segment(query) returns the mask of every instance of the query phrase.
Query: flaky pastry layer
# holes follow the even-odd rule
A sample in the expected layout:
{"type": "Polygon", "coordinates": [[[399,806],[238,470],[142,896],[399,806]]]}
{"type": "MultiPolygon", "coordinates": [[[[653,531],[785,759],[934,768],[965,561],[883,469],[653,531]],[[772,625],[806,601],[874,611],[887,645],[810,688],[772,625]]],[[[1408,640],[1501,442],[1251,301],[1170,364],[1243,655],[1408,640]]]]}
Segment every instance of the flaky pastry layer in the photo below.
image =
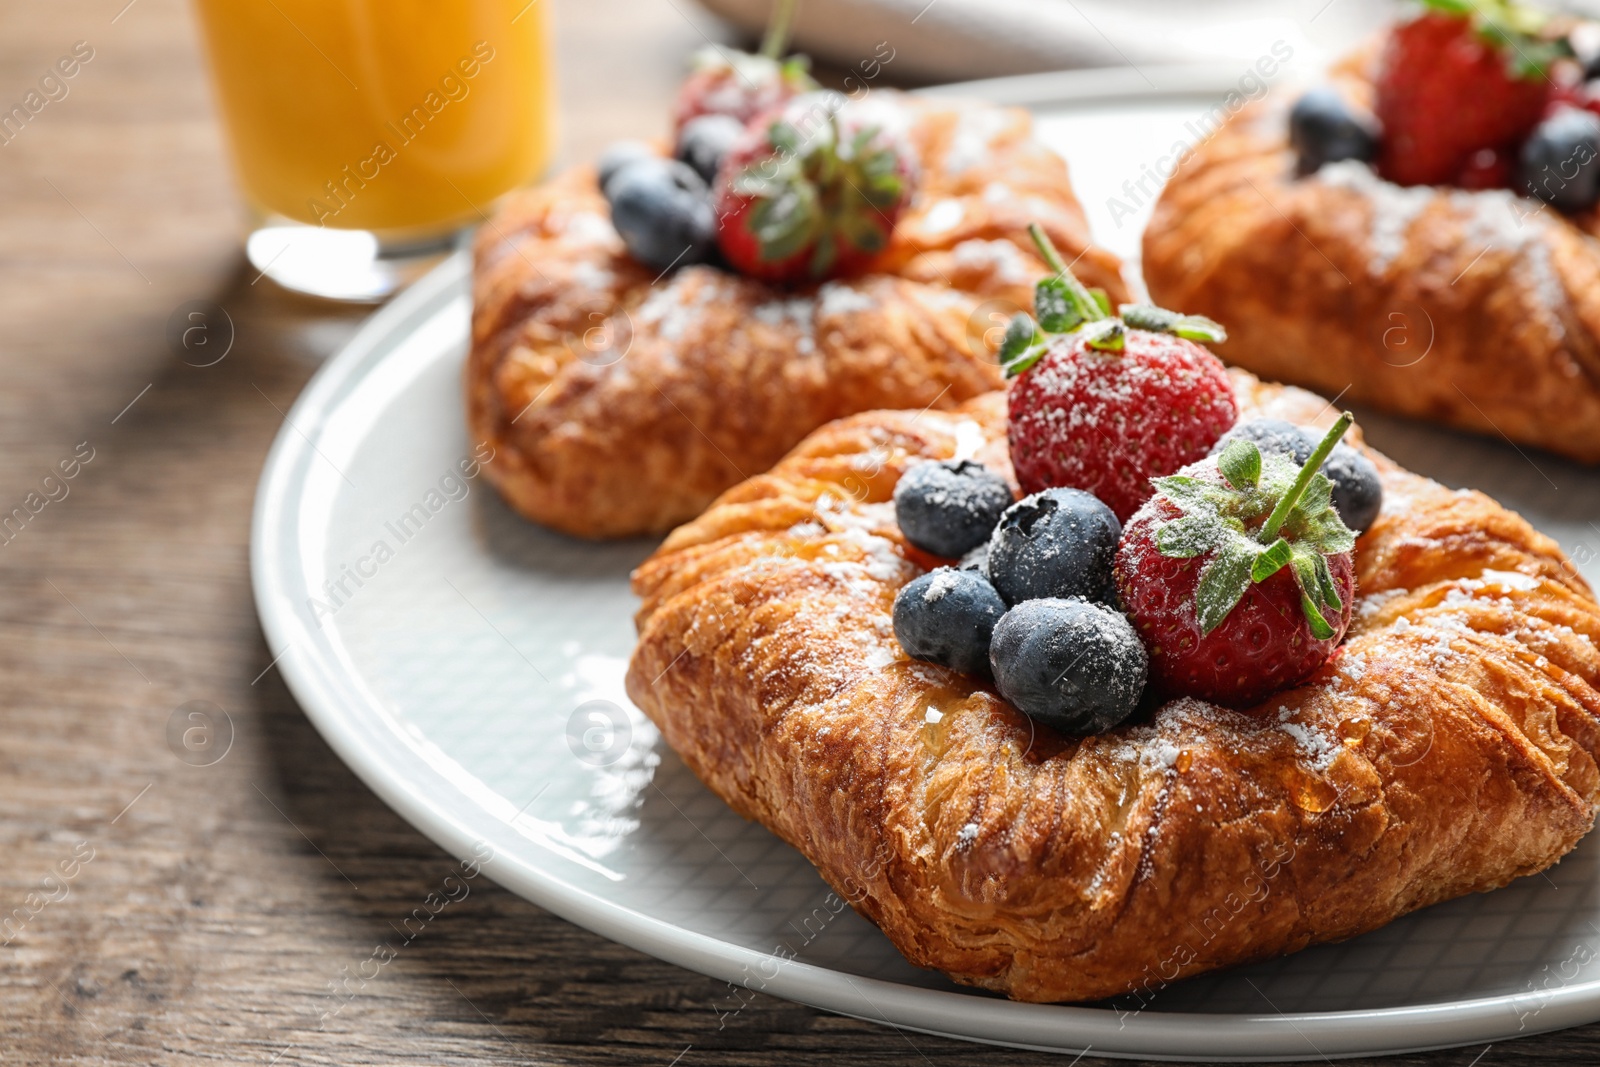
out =
{"type": "MultiPolygon", "coordinates": [[[[1480,493],[1449,490],[1372,453],[1385,481],[1385,510],[1357,547],[1357,617],[1339,653],[1307,683],[1242,712],[1185,699],[1165,704],[1145,722],[1077,741],[1036,726],[975,678],[907,659],[894,638],[890,611],[898,588],[935,561],[904,544],[892,516],[891,489],[909,463],[964,453],[1006,471],[1004,394],[992,393],[952,411],[867,412],[818,429],[774,468],[729,490],[700,518],[678,529],[635,574],[640,640],[629,669],[628,692],[694,772],[725,801],[796,847],[915,963],[1024,1001],[1073,1001],[1151,989],[1185,975],[1354,936],[1428,904],[1500,885],[1553,864],[1591,828],[1600,781],[1600,608],[1555,543],[1480,493]]],[[[1334,413],[1319,398],[1234,373],[1244,412],[1325,425],[1334,413]]]]}
{"type": "MultiPolygon", "coordinates": [[[[1600,463],[1600,218],[1592,211],[1573,218],[1510,192],[1396,186],[1357,161],[1331,164],[1309,178],[1297,178],[1288,138],[1288,109],[1295,95],[1287,89],[1244,109],[1182,164],[1166,185],[1144,237],[1143,268],[1156,302],[1225,321],[1230,337],[1217,354],[1264,377],[1291,382],[1405,415],[1537,446],[1588,463],[1600,463]]],[[[1370,103],[1375,51],[1368,51],[1337,68],[1334,76],[1353,99],[1370,103]]]]}
{"type": "Polygon", "coordinates": [[[1039,221],[1084,281],[1126,298],[1117,258],[1093,245],[1062,160],[1033,139],[1030,118],[1020,110],[919,101],[882,90],[872,99],[903,101],[922,170],[917,194],[871,273],[800,290],[786,290],[704,265],[658,276],[626,255],[590,167],[579,167],[540,187],[514,195],[480,232],[476,252],[472,341],[465,382],[470,432],[495,449],[486,473],[511,505],[529,519],[581,537],[611,537],[665,531],[697,515],[723,490],[768,468],[814,428],[841,416],[881,407],[949,409],[1002,384],[993,349],[1008,316],[1031,305],[1033,284],[1047,271],[1026,234],[1027,223],[1039,221]]]}

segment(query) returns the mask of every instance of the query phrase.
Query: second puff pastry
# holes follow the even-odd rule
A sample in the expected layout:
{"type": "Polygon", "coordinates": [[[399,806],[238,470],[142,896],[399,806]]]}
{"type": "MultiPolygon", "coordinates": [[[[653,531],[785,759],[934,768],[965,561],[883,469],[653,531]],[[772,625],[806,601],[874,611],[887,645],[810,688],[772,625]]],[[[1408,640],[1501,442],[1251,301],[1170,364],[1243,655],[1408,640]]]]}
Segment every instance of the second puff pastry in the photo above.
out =
{"type": "Polygon", "coordinates": [[[543,186],[515,195],[480,233],[476,252],[472,346],[466,373],[467,414],[474,441],[488,441],[496,454],[486,473],[511,505],[526,517],[576,536],[611,537],[663,532],[699,514],[722,490],[769,467],[816,426],[843,415],[881,407],[951,408],[1002,384],[989,335],[1013,312],[1031,305],[1033,284],[1045,270],[1025,232],[1037,220],[1087,283],[1105,288],[1114,302],[1127,298],[1117,258],[1093,245],[1062,160],[1033,138],[1029,115],[1019,110],[928,102],[880,90],[873,99],[904,109],[922,170],[917,193],[871,273],[791,292],[711,267],[693,266],[661,278],[630,259],[613,229],[591,167],[581,167],[543,186]]]}

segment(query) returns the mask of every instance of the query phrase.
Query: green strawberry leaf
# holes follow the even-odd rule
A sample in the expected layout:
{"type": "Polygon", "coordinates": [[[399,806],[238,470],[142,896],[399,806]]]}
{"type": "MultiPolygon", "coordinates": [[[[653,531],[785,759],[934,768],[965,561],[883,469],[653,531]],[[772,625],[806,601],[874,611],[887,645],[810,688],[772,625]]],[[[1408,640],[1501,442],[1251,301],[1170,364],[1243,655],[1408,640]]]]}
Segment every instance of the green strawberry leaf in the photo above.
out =
{"type": "Polygon", "coordinates": [[[1335,631],[1333,627],[1324,617],[1309,597],[1302,593],[1301,598],[1301,607],[1313,637],[1319,640],[1326,640],[1334,636],[1335,631]]]}
{"type": "Polygon", "coordinates": [[[1230,485],[1237,489],[1255,488],[1259,483],[1262,469],[1262,457],[1257,445],[1249,441],[1236,439],[1228,444],[1218,458],[1219,469],[1230,485]]]}
{"type": "Polygon", "coordinates": [[[1291,561],[1293,554],[1292,547],[1286,539],[1280,537],[1277,541],[1261,550],[1255,559],[1252,568],[1252,580],[1258,583],[1266,580],[1291,561]]]}
{"type": "Polygon", "coordinates": [[[1216,523],[1203,516],[1186,516],[1161,525],[1156,534],[1156,545],[1161,554],[1171,558],[1192,558],[1203,554],[1217,547],[1223,533],[1216,523]]]}
{"type": "Polygon", "coordinates": [[[1206,317],[1197,315],[1186,315],[1180,317],[1170,332],[1182,338],[1203,343],[1220,343],[1227,340],[1227,333],[1222,325],[1206,317]]]}
{"type": "Polygon", "coordinates": [[[1205,343],[1219,343],[1226,340],[1226,331],[1221,325],[1206,317],[1197,315],[1184,315],[1149,304],[1125,304],[1120,307],[1119,312],[1125,323],[1132,328],[1172,334],[1187,339],[1205,343]]]}
{"type": "Polygon", "coordinates": [[[1036,364],[1047,350],[1046,340],[1030,317],[1024,313],[1019,313],[1009,321],[999,348],[999,357],[1003,374],[1008,378],[1016,377],[1036,364]]]}
{"type": "Polygon", "coordinates": [[[1226,488],[1185,475],[1173,475],[1152,479],[1152,483],[1160,493],[1172,500],[1185,513],[1201,508],[1212,511],[1226,499],[1226,488]]]}
{"type": "Polygon", "coordinates": [[[1048,333],[1067,333],[1077,328],[1085,320],[1067,285],[1060,277],[1046,277],[1037,282],[1035,293],[1035,312],[1040,328],[1048,333]]]}
{"type": "Polygon", "coordinates": [[[1304,515],[1310,517],[1320,516],[1332,509],[1332,481],[1319,471],[1312,477],[1297,504],[1298,510],[1304,515]]]}
{"type": "Polygon", "coordinates": [[[1169,332],[1180,316],[1178,314],[1150,304],[1125,304],[1120,306],[1119,313],[1128,327],[1155,332],[1169,332]]]}
{"type": "Polygon", "coordinates": [[[1326,557],[1316,552],[1313,556],[1313,564],[1318,586],[1321,604],[1335,611],[1342,611],[1343,604],[1326,557]]]}
{"type": "Polygon", "coordinates": [[[1303,614],[1314,637],[1321,641],[1334,636],[1335,630],[1320,611],[1317,601],[1324,600],[1323,591],[1315,562],[1323,557],[1297,545],[1290,563],[1301,594],[1301,603],[1303,614]]]}
{"type": "Polygon", "coordinates": [[[1087,290],[1104,316],[1110,317],[1112,313],[1112,308],[1109,295],[1103,288],[1095,287],[1087,290]]]}
{"type": "Polygon", "coordinates": [[[1202,569],[1196,591],[1196,612],[1203,634],[1208,634],[1220,626],[1251,585],[1251,575],[1254,553],[1247,547],[1231,540],[1222,545],[1217,554],[1202,569]]]}
{"type": "Polygon", "coordinates": [[[1122,321],[1118,319],[1102,319],[1091,322],[1082,328],[1081,333],[1084,337],[1089,348],[1099,351],[1112,352],[1124,351],[1126,331],[1122,321]]]}

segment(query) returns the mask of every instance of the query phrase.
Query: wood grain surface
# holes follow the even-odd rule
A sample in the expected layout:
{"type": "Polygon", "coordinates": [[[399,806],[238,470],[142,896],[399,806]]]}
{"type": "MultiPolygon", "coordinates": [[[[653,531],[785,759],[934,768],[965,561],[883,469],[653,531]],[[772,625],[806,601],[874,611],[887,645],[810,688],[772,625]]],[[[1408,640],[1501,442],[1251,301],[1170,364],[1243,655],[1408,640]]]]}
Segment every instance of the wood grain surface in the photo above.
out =
{"type": "MultiPolygon", "coordinates": [[[[720,1027],[728,987],[604,940],[480,880],[356,996],[335,1002],[328,993],[433,890],[455,862],[391,812],[334,756],[299,711],[273,669],[255,618],[248,579],[248,524],[256,477],[290,402],[322,360],[350,335],[362,312],[312,304],[254,282],[238,250],[241,219],[200,67],[191,12],[180,0],[0,0],[0,99],[10,107],[78,40],[95,49],[64,100],[50,102],[0,154],[0,513],[45,501],[0,547],[0,915],[25,915],[0,953],[0,1063],[514,1064],[1068,1064],[1063,1058],[972,1046],[838,1017],[760,995],[720,1027]],[[237,330],[234,349],[214,367],[187,366],[167,345],[164,326],[175,307],[198,298],[222,304],[237,330]],[[220,704],[236,728],[231,750],[211,767],[186,766],[167,744],[173,710],[193,699],[220,704]],[[44,481],[74,455],[92,455],[69,480],[44,481]]],[[[722,30],[682,0],[558,0],[565,157],[586,157],[615,136],[658,133],[686,52],[722,30]]],[[[1600,1062],[1600,1026],[1519,1041],[1380,1061],[1433,1067],[1600,1062]]]]}

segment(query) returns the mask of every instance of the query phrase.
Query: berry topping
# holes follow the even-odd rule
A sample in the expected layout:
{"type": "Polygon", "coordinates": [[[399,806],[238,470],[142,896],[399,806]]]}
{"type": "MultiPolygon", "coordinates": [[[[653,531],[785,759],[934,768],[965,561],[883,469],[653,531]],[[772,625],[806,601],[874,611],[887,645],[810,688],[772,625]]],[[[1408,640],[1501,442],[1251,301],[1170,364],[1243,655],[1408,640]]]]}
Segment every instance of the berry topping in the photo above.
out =
{"type": "Polygon", "coordinates": [[[653,156],[624,164],[602,188],[611,204],[613,225],[622,237],[631,255],[649,268],[663,271],[672,266],[706,262],[715,252],[716,219],[708,202],[705,184],[687,164],[653,156]]]}
{"type": "Polygon", "coordinates": [[[1136,633],[1124,615],[1080,599],[1030,599],[1008,611],[994,628],[989,657],[998,691],[1020,711],[1065,734],[1078,735],[1105,731],[1125,720],[1137,707],[1146,683],[1148,657],[1136,633]]]}
{"type": "Polygon", "coordinates": [[[1600,115],[1572,107],[1561,107],[1537,127],[1523,146],[1517,170],[1517,183],[1522,190],[1564,212],[1586,211],[1600,201],[1600,115]]]}
{"type": "MultiPolygon", "coordinates": [[[[1342,521],[1357,534],[1365,532],[1377,518],[1382,506],[1382,486],[1376,466],[1359,451],[1340,443],[1333,450],[1322,467],[1322,472],[1332,483],[1332,502],[1342,521]]],[[[1259,418],[1238,424],[1212,447],[1211,454],[1216,455],[1233,440],[1249,440],[1263,451],[1287,456],[1297,464],[1305,464],[1315,450],[1318,440],[1314,433],[1281,419],[1259,418]]]]}
{"type": "Polygon", "coordinates": [[[988,545],[988,576],[1001,596],[1012,606],[1032,599],[1077,597],[1089,600],[1108,600],[1113,582],[1112,567],[1122,526],[1108,507],[1092,495],[1078,489],[1057,488],[1035,494],[1007,508],[988,545]]]}
{"type": "Polygon", "coordinates": [[[1503,0],[1426,0],[1427,12],[1392,29],[1381,59],[1377,80],[1375,110],[1384,132],[1377,168],[1383,177],[1404,185],[1451,183],[1467,172],[1476,154],[1489,148],[1511,153],[1538,123],[1553,87],[1545,68],[1570,51],[1564,39],[1551,33],[1556,25],[1544,15],[1503,0]]]}
{"type": "Polygon", "coordinates": [[[1031,494],[1050,487],[1076,487],[1094,494],[1125,522],[1151,494],[1150,477],[1169,474],[1205,455],[1211,444],[1237,420],[1237,403],[1223,363],[1196,341],[1222,341],[1226,334],[1216,322],[1145,305],[1123,305],[1120,317],[1112,317],[1100,296],[1088,291],[1067,269],[1041,229],[1032,226],[1034,239],[1057,274],[1039,281],[1035,298],[1036,322],[1021,314],[1009,325],[1000,353],[1008,375],[1016,376],[1009,393],[1009,442],[1014,469],[1023,491],[1031,494]]]}
{"type": "Polygon", "coordinates": [[[745,129],[744,123],[728,115],[710,114],[697,117],[684,124],[678,134],[674,156],[695,170],[708,185],[714,182],[722,161],[728,151],[743,134],[745,129]]]}
{"type": "Polygon", "coordinates": [[[808,72],[809,62],[803,55],[780,59],[795,9],[795,0],[781,0],[776,6],[758,55],[709,46],[694,55],[692,73],[680,89],[673,110],[674,130],[680,129],[697,116],[711,114],[728,115],[743,124],[799,95],[819,88],[808,72]]]}
{"type": "Polygon", "coordinates": [[[910,468],[897,484],[893,496],[897,520],[907,540],[916,547],[941,557],[958,558],[986,542],[1001,516],[1013,502],[1012,492],[1005,480],[981,464],[968,459],[922,462],[910,468]]]}
{"type": "Polygon", "coordinates": [[[775,282],[806,282],[859,270],[886,247],[896,221],[911,198],[915,182],[912,149],[890,124],[897,116],[894,108],[852,103],[838,94],[816,93],[796,98],[777,112],[753,121],[724,159],[715,191],[719,246],[730,265],[747,275],[775,282]]]}
{"type": "Polygon", "coordinates": [[[1471,190],[1498,189],[1511,187],[1514,168],[1512,155],[1506,149],[1483,149],[1473,154],[1455,178],[1453,184],[1459,188],[1471,190]]]}
{"type": "Polygon", "coordinates": [[[635,140],[626,140],[612,143],[600,156],[597,165],[597,182],[603,193],[611,178],[627,165],[642,160],[658,158],[656,153],[648,143],[635,140]]]}
{"type": "Polygon", "coordinates": [[[970,674],[988,676],[991,635],[998,620],[1008,609],[986,578],[972,571],[941,568],[914,579],[900,590],[893,605],[893,625],[897,638],[908,655],[970,674]]]}
{"type": "Polygon", "coordinates": [[[1326,164],[1352,159],[1370,162],[1376,158],[1378,150],[1378,132],[1373,117],[1355,108],[1336,90],[1330,87],[1318,87],[1308,91],[1294,104],[1289,120],[1291,144],[1298,156],[1298,170],[1301,175],[1314,173],[1326,164]]]}
{"type": "Polygon", "coordinates": [[[1161,690],[1244,707],[1301,680],[1323,663],[1339,644],[1349,623],[1354,595],[1353,534],[1341,521],[1331,502],[1332,483],[1319,470],[1353,419],[1346,413],[1317,445],[1304,466],[1246,440],[1233,441],[1221,452],[1157,482],[1157,493],[1125,530],[1116,558],[1116,575],[1123,601],[1150,654],[1152,676],[1161,690]]]}

